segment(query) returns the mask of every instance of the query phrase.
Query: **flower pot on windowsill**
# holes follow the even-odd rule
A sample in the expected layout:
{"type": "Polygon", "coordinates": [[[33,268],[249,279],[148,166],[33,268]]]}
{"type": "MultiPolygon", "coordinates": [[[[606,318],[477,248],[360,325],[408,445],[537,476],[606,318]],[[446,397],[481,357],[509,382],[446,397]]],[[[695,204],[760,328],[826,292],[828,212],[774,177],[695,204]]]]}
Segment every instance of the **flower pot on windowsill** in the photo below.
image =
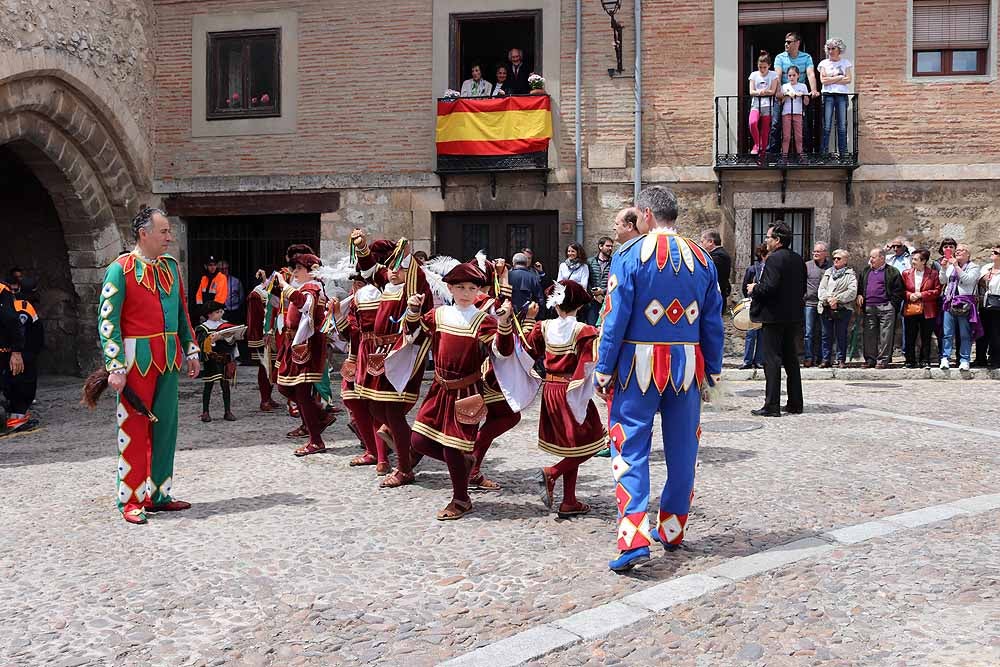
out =
{"type": "Polygon", "coordinates": [[[530,90],[529,94],[534,95],[545,95],[547,94],[544,88],[536,88],[530,90]]]}

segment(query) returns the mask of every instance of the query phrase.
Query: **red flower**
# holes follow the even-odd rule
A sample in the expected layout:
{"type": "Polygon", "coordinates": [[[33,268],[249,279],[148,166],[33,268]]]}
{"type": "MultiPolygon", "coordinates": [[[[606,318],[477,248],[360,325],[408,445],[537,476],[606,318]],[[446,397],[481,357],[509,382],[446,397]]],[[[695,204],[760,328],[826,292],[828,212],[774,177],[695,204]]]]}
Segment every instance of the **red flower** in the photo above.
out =
{"type": "Polygon", "coordinates": [[[239,94],[234,92],[231,97],[234,102],[240,101],[239,100],[239,94]]]}
{"type": "Polygon", "coordinates": [[[264,93],[260,98],[261,103],[266,104],[270,103],[270,98],[268,94],[264,93]]]}

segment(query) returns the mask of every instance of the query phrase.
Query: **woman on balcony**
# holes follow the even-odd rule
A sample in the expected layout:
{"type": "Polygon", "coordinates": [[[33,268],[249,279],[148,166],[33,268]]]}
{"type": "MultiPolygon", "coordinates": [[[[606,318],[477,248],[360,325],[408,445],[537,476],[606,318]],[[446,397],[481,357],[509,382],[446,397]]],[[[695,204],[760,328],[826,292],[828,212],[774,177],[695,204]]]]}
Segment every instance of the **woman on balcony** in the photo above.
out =
{"type": "Polygon", "coordinates": [[[764,153],[770,131],[772,100],[777,91],[779,78],[776,72],[770,70],[771,60],[768,52],[761,49],[758,61],[758,70],[753,72],[749,77],[749,94],[751,98],[751,110],[749,116],[749,128],[754,144],[750,154],[754,155],[764,153]]]}
{"type": "Polygon", "coordinates": [[[471,68],[471,78],[464,81],[460,93],[461,97],[489,97],[492,91],[492,87],[491,83],[482,79],[481,67],[478,63],[474,63],[471,68]]]}
{"type": "Polygon", "coordinates": [[[510,91],[507,89],[511,86],[507,81],[507,69],[505,65],[499,65],[496,69],[495,75],[496,81],[491,94],[492,97],[501,97],[509,95],[510,91]]]}
{"type": "Polygon", "coordinates": [[[827,58],[818,63],[822,88],[824,118],[821,153],[829,154],[829,139],[835,114],[836,114],[838,150],[840,157],[850,154],[847,144],[846,119],[850,84],[852,80],[853,66],[851,62],[841,56],[846,48],[843,40],[834,38],[826,41],[825,48],[827,58]]]}

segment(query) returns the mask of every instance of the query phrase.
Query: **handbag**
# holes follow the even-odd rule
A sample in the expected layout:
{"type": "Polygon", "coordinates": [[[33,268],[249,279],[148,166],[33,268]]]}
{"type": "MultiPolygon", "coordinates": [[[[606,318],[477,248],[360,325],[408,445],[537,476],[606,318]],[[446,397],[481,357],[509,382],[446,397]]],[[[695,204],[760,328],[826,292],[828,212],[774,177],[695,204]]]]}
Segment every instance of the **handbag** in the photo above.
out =
{"type": "Polygon", "coordinates": [[[291,346],[291,361],[299,365],[305,365],[311,360],[311,350],[308,342],[299,344],[291,346]]]}
{"type": "Polygon", "coordinates": [[[954,303],[954,302],[949,305],[949,313],[956,317],[968,317],[971,311],[971,304],[967,302],[954,303]]]}
{"type": "Polygon", "coordinates": [[[467,397],[457,400],[455,404],[456,418],[459,423],[469,425],[475,424],[476,425],[480,424],[485,417],[487,412],[487,408],[484,400],[482,394],[474,394],[467,397]]]}
{"type": "Polygon", "coordinates": [[[1000,295],[996,294],[987,294],[985,299],[984,306],[985,309],[991,311],[1000,311],[1000,295]]]}
{"type": "Polygon", "coordinates": [[[915,302],[906,302],[903,313],[904,317],[910,317],[920,315],[922,315],[924,311],[924,305],[922,299],[915,302]]]}

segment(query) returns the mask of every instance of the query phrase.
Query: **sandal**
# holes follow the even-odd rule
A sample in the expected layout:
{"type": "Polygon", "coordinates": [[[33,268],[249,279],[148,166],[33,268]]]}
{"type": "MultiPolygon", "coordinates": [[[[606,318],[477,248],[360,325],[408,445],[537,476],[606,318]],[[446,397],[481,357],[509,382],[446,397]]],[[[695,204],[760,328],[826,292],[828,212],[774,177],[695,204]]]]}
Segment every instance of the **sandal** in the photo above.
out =
{"type": "Polygon", "coordinates": [[[369,454],[365,454],[353,458],[349,463],[350,467],[363,466],[376,465],[377,461],[376,457],[369,454]]]}
{"type": "Polygon", "coordinates": [[[295,439],[293,438],[305,437],[309,435],[308,431],[304,425],[300,425],[291,431],[286,434],[286,437],[295,439]]]}
{"type": "Polygon", "coordinates": [[[326,451],[325,444],[319,444],[310,442],[305,445],[296,449],[293,453],[297,457],[301,457],[326,451]]]}
{"type": "Polygon", "coordinates": [[[376,469],[375,471],[377,476],[385,476],[390,472],[391,468],[390,464],[386,461],[387,462],[381,462],[376,465],[376,469]]]}
{"type": "Polygon", "coordinates": [[[589,512],[591,508],[587,503],[582,502],[578,502],[571,506],[571,509],[563,509],[565,504],[561,504],[557,513],[558,517],[563,519],[585,514],[589,512]]]}
{"type": "Polygon", "coordinates": [[[482,472],[477,470],[470,477],[469,484],[472,488],[485,491],[498,491],[502,488],[500,484],[486,477],[482,472]]]}
{"type": "Polygon", "coordinates": [[[553,505],[553,499],[555,482],[555,478],[548,474],[545,468],[542,468],[537,479],[538,484],[542,487],[541,499],[547,508],[551,510],[553,505]]]}
{"type": "Polygon", "coordinates": [[[446,521],[457,520],[472,511],[473,507],[472,502],[452,500],[445,508],[437,513],[436,519],[440,521],[446,521]]]}
{"type": "Polygon", "coordinates": [[[415,480],[415,475],[412,473],[404,473],[397,468],[392,470],[391,474],[385,477],[380,484],[380,488],[396,488],[405,485],[412,484],[415,480]]]}

